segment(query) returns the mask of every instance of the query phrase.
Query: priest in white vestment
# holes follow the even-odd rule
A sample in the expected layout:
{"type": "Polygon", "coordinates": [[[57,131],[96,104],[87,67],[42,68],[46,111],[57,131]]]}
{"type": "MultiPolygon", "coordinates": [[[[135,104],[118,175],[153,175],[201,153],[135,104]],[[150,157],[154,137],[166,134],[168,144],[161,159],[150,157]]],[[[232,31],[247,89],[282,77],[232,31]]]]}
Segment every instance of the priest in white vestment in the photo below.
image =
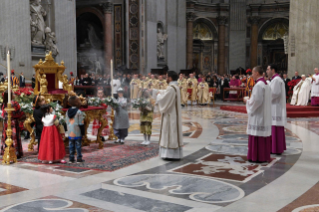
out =
{"type": "Polygon", "coordinates": [[[308,77],[307,79],[305,75],[302,75],[302,78],[298,84],[294,87],[293,91],[293,95],[290,104],[296,106],[307,106],[308,104],[311,88],[312,82],[312,78],[308,77]]]}
{"type": "Polygon", "coordinates": [[[268,66],[267,71],[268,76],[272,78],[270,84],[272,94],[271,99],[271,105],[272,127],[272,148],[271,153],[281,155],[286,149],[285,126],[287,122],[286,102],[285,85],[284,81],[279,75],[276,70],[278,70],[276,65],[273,64],[268,66]]]}
{"type": "Polygon", "coordinates": [[[246,104],[246,108],[248,115],[247,134],[249,135],[248,146],[248,150],[247,159],[251,162],[266,162],[270,161],[271,145],[271,116],[268,115],[271,114],[271,91],[270,87],[267,83],[263,77],[263,70],[261,66],[258,66],[253,69],[252,74],[253,79],[257,81],[252,91],[251,97],[245,97],[244,101],[246,104]]]}
{"type": "Polygon", "coordinates": [[[173,71],[169,71],[167,74],[167,83],[169,84],[166,90],[160,90],[157,95],[156,102],[158,109],[162,116],[161,122],[160,137],[159,142],[160,146],[160,150],[159,154],[161,158],[166,159],[181,159],[183,156],[182,152],[183,140],[182,128],[181,113],[181,103],[180,90],[177,81],[178,77],[177,73],[173,71]]]}
{"type": "Polygon", "coordinates": [[[311,99],[311,105],[314,106],[319,106],[319,72],[318,68],[315,68],[314,70],[315,74],[312,77],[312,82],[313,80],[312,84],[311,99]]]}

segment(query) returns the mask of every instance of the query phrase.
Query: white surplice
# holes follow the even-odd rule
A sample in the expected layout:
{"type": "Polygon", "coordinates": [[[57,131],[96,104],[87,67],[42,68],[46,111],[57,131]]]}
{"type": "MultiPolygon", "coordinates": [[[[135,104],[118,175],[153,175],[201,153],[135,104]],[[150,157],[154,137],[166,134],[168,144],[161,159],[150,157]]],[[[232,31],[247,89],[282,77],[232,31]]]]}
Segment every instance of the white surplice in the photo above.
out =
{"type": "Polygon", "coordinates": [[[278,74],[271,80],[270,84],[272,96],[271,97],[271,106],[272,122],[272,126],[281,126],[285,127],[285,126],[287,122],[286,101],[286,97],[285,84],[282,78],[280,78],[278,74]]]}
{"type": "Polygon", "coordinates": [[[159,154],[161,158],[174,159],[181,159],[183,156],[182,152],[183,140],[182,128],[181,113],[181,105],[180,90],[177,82],[175,81],[170,83],[166,90],[159,90],[160,94],[157,95],[156,105],[158,106],[158,109],[162,116],[161,123],[160,138],[159,142],[160,146],[160,152],[159,154]]]}
{"type": "Polygon", "coordinates": [[[306,106],[308,105],[311,88],[312,79],[311,78],[307,78],[303,81],[302,79],[294,88],[293,90],[293,94],[290,105],[301,106],[306,106]]]}
{"type": "Polygon", "coordinates": [[[313,78],[315,78],[315,82],[314,80],[312,84],[311,97],[319,97],[319,75],[313,75],[313,78]]]}
{"type": "Polygon", "coordinates": [[[266,85],[263,81],[259,81],[254,87],[252,91],[252,94],[250,98],[246,103],[246,107],[248,115],[247,134],[249,135],[263,137],[267,137],[271,136],[271,127],[272,123],[270,113],[271,115],[271,89],[267,83],[266,85]]]}

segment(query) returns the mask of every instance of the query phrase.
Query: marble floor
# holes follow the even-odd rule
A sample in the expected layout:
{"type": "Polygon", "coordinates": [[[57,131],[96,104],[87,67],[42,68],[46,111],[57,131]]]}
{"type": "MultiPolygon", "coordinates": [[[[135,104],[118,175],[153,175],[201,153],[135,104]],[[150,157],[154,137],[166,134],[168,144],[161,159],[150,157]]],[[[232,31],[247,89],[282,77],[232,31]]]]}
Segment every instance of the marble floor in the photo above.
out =
{"type": "MultiPolygon", "coordinates": [[[[204,107],[196,106],[183,108],[183,114],[184,158],[180,161],[164,161],[155,155],[109,170],[97,167],[67,167],[41,164],[33,161],[24,161],[11,165],[0,165],[0,211],[11,212],[21,211],[28,212],[60,211],[97,212],[103,211],[124,212],[136,212],[140,211],[155,212],[227,212],[276,212],[298,212],[319,211],[319,119],[290,119],[286,127],[287,151],[282,155],[272,155],[271,163],[263,164],[256,164],[248,162],[246,158],[248,137],[245,132],[247,120],[247,116],[243,114],[221,111],[218,107],[223,104],[219,101],[214,108],[212,105],[204,107]]],[[[143,140],[142,136],[139,132],[139,115],[137,110],[132,110],[130,114],[130,133],[127,139],[130,148],[143,148],[137,144],[143,140]]],[[[155,116],[153,130],[152,145],[156,148],[160,127],[160,116],[155,116]]],[[[109,144],[104,148],[115,148],[109,144]]],[[[112,161],[114,167],[116,162],[112,161]]]]}

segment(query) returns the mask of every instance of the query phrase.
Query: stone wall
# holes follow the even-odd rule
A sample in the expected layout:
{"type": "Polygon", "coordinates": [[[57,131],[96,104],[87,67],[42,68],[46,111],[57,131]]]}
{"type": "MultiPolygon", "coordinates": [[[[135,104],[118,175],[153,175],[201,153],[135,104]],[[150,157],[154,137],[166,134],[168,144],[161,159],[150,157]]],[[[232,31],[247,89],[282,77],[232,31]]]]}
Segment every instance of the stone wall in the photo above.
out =
{"type": "MultiPolygon", "coordinates": [[[[13,57],[14,56],[11,62],[11,68],[15,70],[16,74],[18,75],[23,71],[27,79],[31,79],[33,71],[31,61],[31,41],[30,22],[30,18],[29,1],[13,0],[1,0],[0,13],[0,24],[1,28],[0,33],[0,45],[3,47],[7,46],[15,48],[13,57]]],[[[0,63],[6,66],[7,64],[6,60],[3,60],[1,55],[0,63]]],[[[6,68],[0,66],[0,72],[6,73],[6,68]]]]}
{"type": "Polygon", "coordinates": [[[319,52],[319,35],[318,37],[319,29],[318,27],[319,23],[319,16],[318,12],[319,8],[319,0],[294,0],[290,2],[290,12],[289,35],[289,43],[288,66],[288,73],[291,78],[295,71],[299,71],[299,74],[313,74],[314,68],[319,66],[318,58],[319,52]]]}
{"type": "Polygon", "coordinates": [[[164,33],[168,34],[168,38],[166,42],[164,50],[166,59],[166,63],[170,70],[174,70],[178,72],[182,69],[186,68],[186,0],[147,0],[146,5],[145,42],[146,51],[145,60],[146,64],[145,65],[146,72],[150,72],[150,70],[155,68],[159,68],[157,58],[157,24],[160,22],[163,26],[164,33]]]}
{"type": "MultiPolygon", "coordinates": [[[[0,13],[0,24],[1,28],[0,33],[0,46],[4,46],[15,47],[14,56],[10,66],[15,70],[17,76],[23,71],[27,80],[30,80],[35,70],[31,67],[38,62],[39,58],[32,59],[31,50],[30,14],[30,7],[29,0],[1,0],[0,13]]],[[[75,6],[75,0],[54,0],[52,3],[52,8],[50,18],[51,29],[56,33],[57,40],[60,53],[55,60],[60,63],[63,59],[67,68],[66,73],[71,71],[76,72],[76,29],[75,6]]],[[[0,56],[0,63],[6,66],[6,61],[0,56]]],[[[6,72],[6,69],[0,66],[0,72],[6,72]]]]}

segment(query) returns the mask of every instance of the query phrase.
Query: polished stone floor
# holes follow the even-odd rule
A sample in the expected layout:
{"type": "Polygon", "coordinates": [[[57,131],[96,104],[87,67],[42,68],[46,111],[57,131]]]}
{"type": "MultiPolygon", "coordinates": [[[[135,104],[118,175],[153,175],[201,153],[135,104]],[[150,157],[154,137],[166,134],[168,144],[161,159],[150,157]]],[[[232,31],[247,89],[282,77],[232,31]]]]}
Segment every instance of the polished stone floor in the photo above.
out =
{"type": "MultiPolygon", "coordinates": [[[[270,164],[256,164],[248,162],[246,156],[248,138],[246,132],[247,115],[219,110],[220,102],[215,107],[211,106],[202,107],[198,106],[187,107],[183,109],[184,158],[180,161],[164,161],[156,156],[113,171],[74,167],[64,167],[57,165],[48,165],[36,163],[20,162],[11,166],[0,165],[0,211],[12,212],[21,211],[29,212],[60,211],[89,211],[96,212],[103,211],[126,212],[144,211],[153,212],[201,212],[225,211],[234,212],[272,212],[277,211],[284,212],[319,211],[319,119],[290,119],[286,127],[287,151],[282,155],[273,155],[270,164]]],[[[139,115],[137,110],[132,110],[130,114],[131,119],[128,142],[137,142],[142,141],[142,136],[139,132],[139,115]]],[[[155,116],[152,143],[156,144],[158,139],[160,124],[160,116],[155,116]]]]}

